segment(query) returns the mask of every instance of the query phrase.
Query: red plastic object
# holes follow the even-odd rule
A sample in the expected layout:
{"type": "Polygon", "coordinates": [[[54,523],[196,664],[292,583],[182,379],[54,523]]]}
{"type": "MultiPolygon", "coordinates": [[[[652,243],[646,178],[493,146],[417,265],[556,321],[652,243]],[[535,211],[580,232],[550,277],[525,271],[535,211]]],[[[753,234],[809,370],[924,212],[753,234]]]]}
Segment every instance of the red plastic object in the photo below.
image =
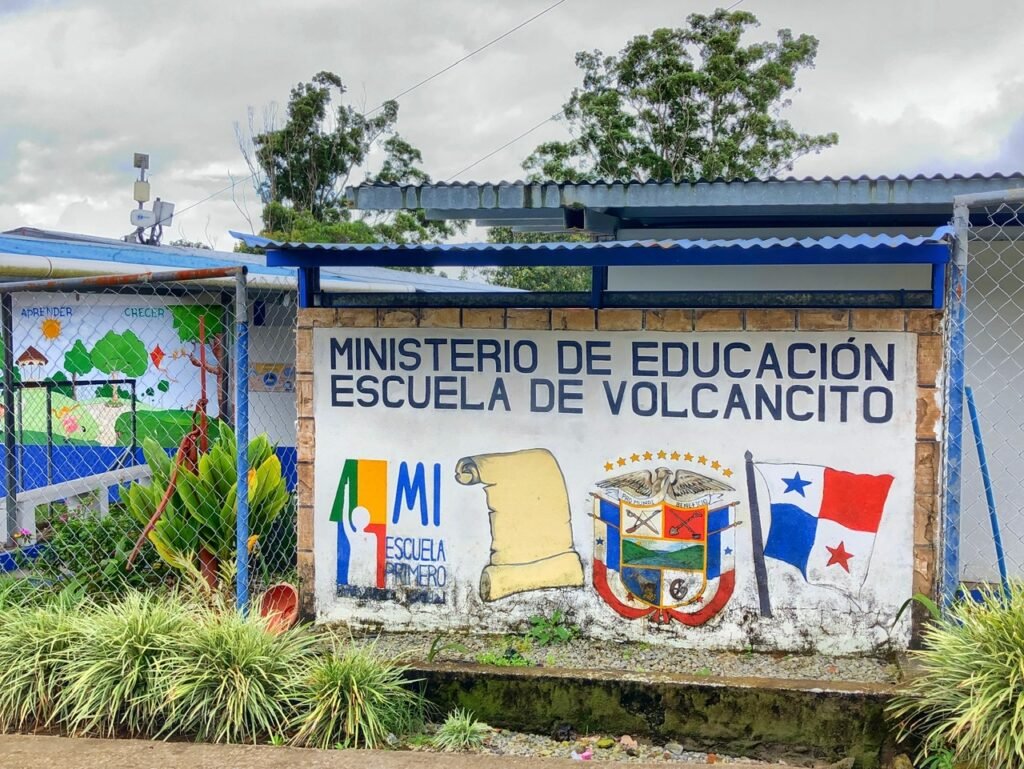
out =
{"type": "Polygon", "coordinates": [[[278,634],[282,633],[293,626],[298,619],[299,603],[298,591],[293,585],[286,583],[278,583],[267,589],[260,598],[260,616],[269,619],[268,629],[271,633],[278,634]]]}

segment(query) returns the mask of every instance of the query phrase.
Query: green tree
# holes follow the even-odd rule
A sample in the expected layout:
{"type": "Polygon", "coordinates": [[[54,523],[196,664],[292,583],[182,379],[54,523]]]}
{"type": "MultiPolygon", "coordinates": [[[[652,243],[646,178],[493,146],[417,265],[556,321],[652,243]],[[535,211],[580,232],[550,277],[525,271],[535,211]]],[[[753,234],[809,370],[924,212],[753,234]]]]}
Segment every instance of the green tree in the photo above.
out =
{"type": "MultiPolygon", "coordinates": [[[[484,277],[492,284],[531,291],[546,292],[576,292],[591,291],[591,271],[589,267],[525,266],[503,266],[483,270],[484,277]]],[[[493,227],[488,230],[488,241],[494,243],[538,243],[545,242],[588,241],[588,237],[582,234],[514,233],[511,227],[493,227]]]]}
{"type": "MultiPolygon", "coordinates": [[[[141,377],[148,369],[148,357],[145,345],[130,329],[120,333],[111,330],[98,340],[91,351],[91,359],[95,368],[107,374],[116,380],[120,374],[130,377],[141,377]]],[[[117,401],[119,393],[115,387],[112,392],[112,399],[117,401]]]]}
{"type": "Polygon", "coordinates": [[[89,351],[84,344],[81,339],[76,339],[69,351],[65,354],[64,363],[64,367],[71,376],[72,386],[72,393],[71,398],[75,398],[75,388],[78,376],[84,376],[91,372],[94,368],[93,362],[89,351]]]}
{"type": "Polygon", "coordinates": [[[250,116],[249,138],[236,126],[240,147],[263,205],[263,235],[274,239],[313,242],[399,243],[432,241],[448,237],[463,228],[460,224],[428,221],[422,211],[390,213],[369,212],[364,219],[354,220],[342,196],[352,176],[362,169],[367,181],[404,184],[430,181],[420,167],[423,155],[395,132],[399,104],[390,100],[366,115],[341,100],[347,90],[338,74],[324,71],[291,89],[285,124],[256,131],[250,116]],[[371,152],[383,152],[384,159],[376,174],[366,171],[366,164],[371,152]]]}
{"type": "Polygon", "coordinates": [[[600,50],[578,52],[575,60],[584,77],[563,108],[573,138],[539,145],[523,164],[534,178],[573,180],[592,178],[684,181],[702,178],[753,178],[780,173],[800,157],[836,145],[838,134],[811,135],[799,132],[778,115],[788,106],[799,70],[813,66],[819,43],[815,37],[779,29],[774,42],[743,43],[744,34],[758,23],[752,12],[719,10],[709,15],[690,14],[687,28],[663,28],[633,38],[618,55],[604,55],[600,50]]]}
{"type": "Polygon", "coordinates": [[[52,387],[52,392],[72,399],[75,397],[74,386],[63,371],[58,370],[47,380],[56,384],[56,386],[52,387]]]}

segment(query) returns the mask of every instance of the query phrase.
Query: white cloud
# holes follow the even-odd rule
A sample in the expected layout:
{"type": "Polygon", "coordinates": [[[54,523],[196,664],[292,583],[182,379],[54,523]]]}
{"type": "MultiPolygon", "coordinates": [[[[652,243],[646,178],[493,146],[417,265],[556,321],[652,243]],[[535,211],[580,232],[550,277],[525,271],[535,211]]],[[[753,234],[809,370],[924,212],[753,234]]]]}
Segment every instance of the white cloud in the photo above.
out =
{"type": "MultiPolygon", "coordinates": [[[[254,216],[259,208],[245,184],[235,188],[237,207],[228,193],[182,211],[247,174],[236,145],[233,123],[245,120],[247,107],[286,102],[291,86],[325,68],[339,73],[350,87],[347,99],[371,108],[550,4],[549,0],[499,4],[458,0],[339,3],[334,0],[180,0],[174,3],[140,3],[129,0],[71,0],[35,3],[0,1],[0,105],[0,230],[25,224],[117,236],[129,231],[133,150],[151,153],[153,192],[175,202],[181,213],[171,234],[231,247],[227,229],[248,227],[240,206],[254,216]]],[[[993,171],[1024,166],[1024,82],[1016,65],[1019,28],[1024,24],[1024,5],[981,0],[965,5],[949,0],[865,0],[857,4],[804,0],[745,0],[742,7],[760,16],[762,37],[783,26],[817,35],[821,41],[816,69],[803,73],[788,116],[802,130],[840,132],[840,146],[797,163],[799,175],[993,171]]],[[[689,10],[672,1],[568,0],[546,16],[402,99],[399,130],[423,151],[429,174],[443,180],[559,109],[578,77],[572,58],[577,49],[618,50],[628,38],[658,26],[683,24],[689,10]]],[[[520,178],[520,161],[540,141],[565,136],[563,125],[551,123],[467,172],[466,179],[520,178]]]]}

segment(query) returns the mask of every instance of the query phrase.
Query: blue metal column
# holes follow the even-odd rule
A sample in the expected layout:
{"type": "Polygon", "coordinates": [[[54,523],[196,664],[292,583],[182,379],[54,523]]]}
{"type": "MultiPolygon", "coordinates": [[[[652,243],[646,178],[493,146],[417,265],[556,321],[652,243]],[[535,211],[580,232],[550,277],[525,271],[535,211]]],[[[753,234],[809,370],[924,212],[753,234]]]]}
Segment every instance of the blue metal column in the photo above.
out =
{"type": "Polygon", "coordinates": [[[249,574],[248,551],[249,527],[248,449],[249,441],[248,409],[248,310],[246,284],[246,272],[243,268],[237,276],[235,302],[236,338],[235,370],[236,380],[235,423],[237,479],[236,554],[236,600],[238,609],[243,612],[247,610],[249,599],[249,574]]]}
{"type": "Polygon", "coordinates": [[[953,258],[950,264],[949,299],[948,305],[949,321],[949,375],[947,393],[947,422],[945,456],[945,490],[942,521],[942,556],[941,597],[943,606],[948,607],[955,601],[960,581],[960,560],[962,457],[965,368],[968,248],[969,226],[969,207],[958,204],[954,208],[954,233],[953,258]]]}

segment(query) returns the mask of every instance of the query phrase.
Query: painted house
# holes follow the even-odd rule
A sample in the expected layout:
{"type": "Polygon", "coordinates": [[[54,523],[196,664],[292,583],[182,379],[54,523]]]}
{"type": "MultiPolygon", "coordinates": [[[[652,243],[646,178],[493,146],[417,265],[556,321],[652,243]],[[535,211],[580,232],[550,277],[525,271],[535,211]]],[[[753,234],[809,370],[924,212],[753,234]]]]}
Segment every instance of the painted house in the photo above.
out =
{"type": "MultiPolygon", "coordinates": [[[[592,269],[592,289],[575,294],[328,295],[311,290],[298,294],[299,539],[306,608],[324,619],[399,629],[462,627],[504,633],[536,613],[565,608],[593,637],[721,648],[758,647],[860,652],[907,645],[912,627],[896,613],[913,592],[937,593],[940,580],[991,578],[994,560],[983,557],[983,509],[965,508],[962,559],[950,552],[944,493],[950,336],[947,292],[959,269],[952,261],[958,231],[949,227],[955,197],[1024,186],[1024,176],[804,179],[682,183],[545,183],[369,185],[348,192],[355,209],[425,209],[432,219],[467,219],[522,231],[590,233],[594,241],[527,244],[325,245],[242,239],[267,248],[267,265],[296,267],[312,287],[319,271],[384,263],[401,266],[574,265],[592,269]]],[[[979,392],[980,408],[1017,418],[1012,392],[979,392]]],[[[979,482],[965,453],[965,500],[979,482]]],[[[966,338],[1000,319],[972,316],[966,338]]],[[[988,258],[1009,263],[997,244],[988,258]]]]}

